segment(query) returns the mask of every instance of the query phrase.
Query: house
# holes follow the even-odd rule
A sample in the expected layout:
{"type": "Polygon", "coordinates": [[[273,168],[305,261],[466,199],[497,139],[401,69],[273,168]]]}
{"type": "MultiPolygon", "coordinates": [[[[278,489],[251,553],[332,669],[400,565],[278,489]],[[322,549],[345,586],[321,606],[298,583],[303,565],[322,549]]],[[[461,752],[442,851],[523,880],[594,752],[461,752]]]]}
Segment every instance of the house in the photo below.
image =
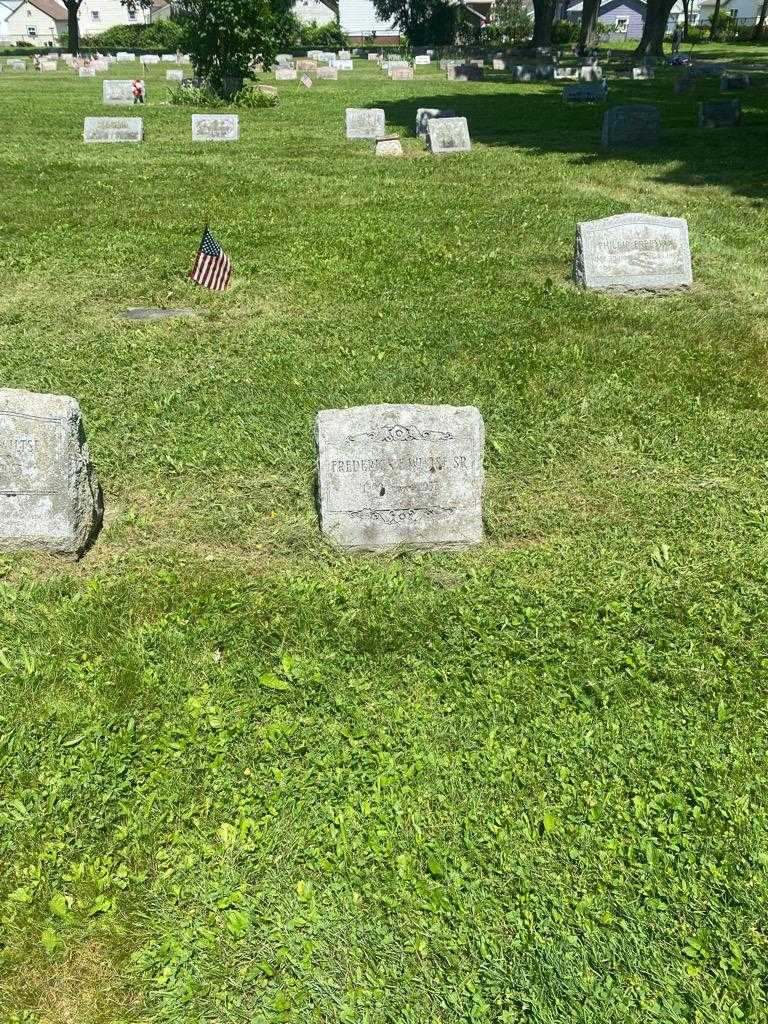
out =
{"type": "Polygon", "coordinates": [[[304,24],[309,24],[326,25],[336,20],[337,16],[337,12],[328,5],[319,0],[295,0],[292,10],[293,15],[304,24]]]}
{"type": "MultiPolygon", "coordinates": [[[[598,18],[600,23],[609,27],[611,31],[610,38],[618,40],[623,39],[641,39],[645,20],[646,4],[645,0],[604,0],[600,7],[598,18]]],[[[670,15],[668,26],[670,33],[678,22],[683,22],[683,7],[682,0],[676,0],[670,15]]],[[[583,4],[580,0],[567,8],[567,20],[578,22],[581,17],[583,4]]],[[[695,10],[691,10],[690,23],[696,24],[698,13],[698,6],[694,4],[695,10]]]]}
{"type": "Polygon", "coordinates": [[[67,25],[67,12],[65,7],[56,0],[21,0],[9,14],[5,21],[8,43],[27,42],[31,45],[55,46],[61,32],[66,31],[67,25]]]}
{"type": "MultiPolygon", "coordinates": [[[[728,15],[741,25],[753,25],[758,22],[762,5],[762,0],[722,0],[720,8],[721,14],[728,15]]],[[[702,24],[709,24],[714,13],[715,7],[715,0],[702,0],[700,18],[702,24]]]]}
{"type": "Polygon", "coordinates": [[[7,44],[9,40],[7,25],[7,20],[17,4],[12,0],[0,0],[0,44],[7,44]]]}
{"type": "Polygon", "coordinates": [[[372,42],[380,44],[389,43],[399,44],[401,36],[399,29],[391,23],[379,18],[375,10],[372,0],[339,0],[338,5],[339,21],[341,29],[349,36],[352,43],[363,44],[372,42]]]}

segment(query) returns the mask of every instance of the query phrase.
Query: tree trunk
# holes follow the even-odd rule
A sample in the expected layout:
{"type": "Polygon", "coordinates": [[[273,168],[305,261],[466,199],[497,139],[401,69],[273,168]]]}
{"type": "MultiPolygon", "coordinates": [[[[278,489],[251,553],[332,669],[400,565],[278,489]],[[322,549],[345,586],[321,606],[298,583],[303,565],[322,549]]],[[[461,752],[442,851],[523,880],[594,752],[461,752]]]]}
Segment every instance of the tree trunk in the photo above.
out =
{"type": "Polygon", "coordinates": [[[755,42],[759,41],[762,35],[767,13],[768,15],[768,0],[763,0],[760,11],[759,19],[757,23],[752,37],[755,42]]]}
{"type": "Polygon", "coordinates": [[[719,24],[720,16],[721,0],[716,0],[714,12],[711,20],[710,41],[717,41],[719,34],[719,24]]]}
{"type": "Polygon", "coordinates": [[[73,55],[77,55],[79,48],[79,29],[78,16],[80,4],[80,0],[65,0],[65,4],[68,14],[68,50],[73,55]]]}
{"type": "Polygon", "coordinates": [[[691,0],[683,0],[683,32],[682,41],[687,43],[688,39],[690,4],[691,0]]]}
{"type": "MultiPolygon", "coordinates": [[[[640,60],[647,55],[657,57],[663,57],[663,42],[670,14],[676,0],[649,0],[641,40],[633,54],[634,60],[640,60]]],[[[717,0],[718,5],[721,0],[717,0]]]]}
{"type": "Polygon", "coordinates": [[[583,4],[579,40],[578,45],[579,49],[579,53],[583,55],[587,50],[592,49],[596,46],[598,41],[597,32],[597,28],[600,4],[600,0],[583,0],[583,4]]]}
{"type": "Polygon", "coordinates": [[[555,10],[555,0],[533,0],[534,10],[534,25],[532,43],[532,47],[550,47],[552,42],[552,33],[555,10]]]}

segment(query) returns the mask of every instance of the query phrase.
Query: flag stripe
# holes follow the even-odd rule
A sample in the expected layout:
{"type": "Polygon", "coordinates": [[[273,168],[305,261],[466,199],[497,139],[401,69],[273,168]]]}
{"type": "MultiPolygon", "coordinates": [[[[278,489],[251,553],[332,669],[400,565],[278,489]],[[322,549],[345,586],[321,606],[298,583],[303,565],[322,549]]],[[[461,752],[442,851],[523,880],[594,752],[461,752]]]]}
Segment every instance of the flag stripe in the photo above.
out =
{"type": "Polygon", "coordinates": [[[232,271],[231,263],[228,257],[218,244],[206,226],[195,262],[188,276],[199,285],[210,290],[221,291],[226,290],[230,280],[232,271]]]}

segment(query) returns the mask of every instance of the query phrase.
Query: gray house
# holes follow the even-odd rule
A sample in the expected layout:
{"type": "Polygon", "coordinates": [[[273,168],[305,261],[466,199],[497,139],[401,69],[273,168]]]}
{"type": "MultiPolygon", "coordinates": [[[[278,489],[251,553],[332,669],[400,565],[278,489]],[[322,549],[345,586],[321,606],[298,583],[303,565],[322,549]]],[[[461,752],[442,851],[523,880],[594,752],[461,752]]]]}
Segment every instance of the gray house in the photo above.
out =
{"type": "MultiPolygon", "coordinates": [[[[646,11],[646,0],[605,0],[600,7],[598,21],[611,28],[611,38],[641,39],[646,11]]],[[[568,21],[580,21],[583,5],[580,1],[569,5],[567,12],[568,21]]],[[[677,0],[670,15],[669,30],[673,29],[682,16],[682,3],[677,0]]]]}

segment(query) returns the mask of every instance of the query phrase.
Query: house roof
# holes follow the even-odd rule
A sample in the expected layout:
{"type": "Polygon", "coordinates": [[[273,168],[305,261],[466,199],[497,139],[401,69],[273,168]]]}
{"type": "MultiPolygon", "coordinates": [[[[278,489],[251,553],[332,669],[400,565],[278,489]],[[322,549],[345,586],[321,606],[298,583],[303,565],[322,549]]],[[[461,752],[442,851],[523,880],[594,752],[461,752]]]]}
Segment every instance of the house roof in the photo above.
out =
{"type": "Polygon", "coordinates": [[[56,21],[67,21],[68,16],[66,8],[55,0],[22,0],[14,5],[13,12],[17,11],[26,2],[33,6],[56,21]]]}

